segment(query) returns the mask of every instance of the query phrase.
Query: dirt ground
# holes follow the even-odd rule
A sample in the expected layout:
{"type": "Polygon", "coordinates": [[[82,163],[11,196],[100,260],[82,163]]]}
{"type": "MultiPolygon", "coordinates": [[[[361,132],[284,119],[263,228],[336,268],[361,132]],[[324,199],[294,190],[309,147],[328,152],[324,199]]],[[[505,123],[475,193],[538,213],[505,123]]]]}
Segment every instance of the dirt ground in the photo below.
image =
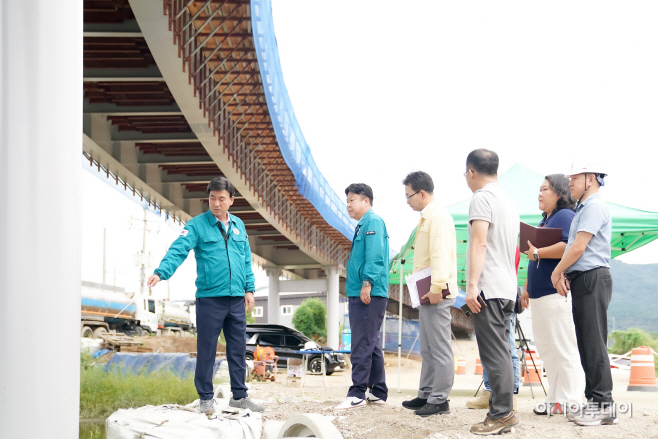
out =
{"type": "MultiPolygon", "coordinates": [[[[250,397],[265,404],[264,420],[285,420],[294,414],[303,413],[317,413],[334,417],[333,422],[346,439],[384,439],[393,438],[416,439],[425,438],[438,439],[475,437],[469,431],[472,424],[483,421],[487,410],[470,410],[464,404],[472,398],[481,381],[481,375],[474,375],[475,359],[478,355],[475,341],[460,341],[452,343],[455,356],[467,359],[467,375],[456,375],[450,398],[451,414],[421,418],[401,406],[402,401],[416,397],[421,364],[419,359],[402,360],[402,372],[399,383],[400,389],[398,393],[397,355],[386,355],[386,369],[389,392],[388,405],[381,407],[373,406],[334,413],[333,407],[344,399],[350,384],[350,371],[338,371],[328,378],[328,386],[324,388],[321,377],[309,376],[303,388],[299,388],[299,383],[290,383],[290,387],[285,387],[286,376],[281,370],[275,383],[251,383],[250,397]]],[[[531,410],[545,399],[541,387],[522,386],[518,398],[519,409],[516,414],[521,423],[506,437],[531,438],[658,438],[658,392],[627,392],[629,371],[613,371],[614,396],[617,403],[632,403],[632,417],[628,414],[619,414],[619,426],[579,427],[562,417],[535,416],[531,410]]]]}
{"type": "MultiPolygon", "coordinates": [[[[188,337],[162,336],[156,337],[150,336],[152,337],[135,337],[135,340],[142,342],[145,347],[152,348],[154,353],[184,353],[195,352],[197,351],[196,338],[188,337]]],[[[219,343],[217,352],[225,353],[225,346],[219,343]]]]}

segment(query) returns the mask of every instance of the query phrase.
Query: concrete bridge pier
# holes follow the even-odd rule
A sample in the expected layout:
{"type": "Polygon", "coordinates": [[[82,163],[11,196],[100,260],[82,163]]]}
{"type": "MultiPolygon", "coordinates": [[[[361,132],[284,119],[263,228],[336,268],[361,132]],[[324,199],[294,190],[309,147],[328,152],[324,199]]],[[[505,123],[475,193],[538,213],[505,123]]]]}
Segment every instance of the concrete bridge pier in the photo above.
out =
{"type": "Polygon", "coordinates": [[[81,214],[81,173],[83,81],[83,2],[70,0],[57,1],[36,0],[28,2],[2,2],[0,9],[0,60],[0,207],[0,308],[4,312],[0,322],[0,436],[8,438],[78,438],[79,413],[81,214]],[[45,401],[56,401],[43,410],[45,401]],[[44,360],[54,364],[44,368],[44,360]]]}

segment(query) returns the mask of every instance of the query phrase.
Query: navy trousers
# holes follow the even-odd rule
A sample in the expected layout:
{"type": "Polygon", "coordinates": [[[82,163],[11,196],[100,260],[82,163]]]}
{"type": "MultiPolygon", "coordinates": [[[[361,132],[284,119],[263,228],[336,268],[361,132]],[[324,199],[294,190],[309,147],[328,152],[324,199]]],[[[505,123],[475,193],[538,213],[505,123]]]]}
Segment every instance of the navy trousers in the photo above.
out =
{"type": "Polygon", "coordinates": [[[388,389],[385,380],[384,358],[381,346],[381,326],[385,313],[388,299],[384,297],[371,297],[370,305],[365,305],[359,297],[349,297],[349,315],[351,331],[351,343],[352,385],[349,389],[347,396],[365,399],[365,393],[368,388],[372,395],[385,401],[387,400],[388,389]]]}
{"type": "Polygon", "coordinates": [[[218,339],[223,328],[226,342],[227,359],[229,368],[231,389],[234,399],[239,399],[247,397],[247,388],[245,384],[246,364],[246,323],[245,298],[241,296],[231,297],[205,297],[196,299],[197,351],[197,359],[195,375],[195,385],[201,400],[208,400],[213,398],[213,385],[212,380],[218,339]]]}

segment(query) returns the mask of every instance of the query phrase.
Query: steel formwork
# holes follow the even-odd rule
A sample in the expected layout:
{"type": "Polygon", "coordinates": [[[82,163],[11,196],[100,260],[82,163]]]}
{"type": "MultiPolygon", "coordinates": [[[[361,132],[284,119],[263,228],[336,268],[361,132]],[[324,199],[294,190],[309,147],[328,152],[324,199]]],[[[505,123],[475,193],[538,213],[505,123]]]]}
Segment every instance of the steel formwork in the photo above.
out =
{"type": "Polygon", "coordinates": [[[202,3],[186,0],[164,0],[164,7],[183,68],[188,74],[199,100],[199,105],[208,121],[208,126],[216,135],[232,166],[259,201],[306,253],[317,254],[334,265],[345,267],[351,243],[341,233],[327,224],[311,203],[298,193],[294,176],[281,155],[271,122],[254,47],[250,16],[250,1],[210,0],[202,3]]]}

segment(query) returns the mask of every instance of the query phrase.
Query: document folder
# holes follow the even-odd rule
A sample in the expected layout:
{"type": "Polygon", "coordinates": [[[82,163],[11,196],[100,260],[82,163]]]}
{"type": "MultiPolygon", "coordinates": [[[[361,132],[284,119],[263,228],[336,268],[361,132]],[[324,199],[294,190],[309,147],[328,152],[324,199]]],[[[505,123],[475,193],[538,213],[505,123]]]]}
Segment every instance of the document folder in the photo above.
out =
{"type": "MultiPolygon", "coordinates": [[[[417,308],[422,305],[430,304],[429,298],[422,299],[424,296],[429,293],[431,286],[431,269],[427,268],[411,275],[406,276],[407,285],[409,290],[413,308],[417,308]]],[[[445,298],[451,294],[448,283],[447,288],[442,291],[442,297],[445,298]]]]}
{"type": "Polygon", "coordinates": [[[529,225],[522,222],[520,224],[520,252],[523,253],[529,250],[528,240],[537,248],[543,248],[562,242],[562,228],[540,228],[529,225]]]}

